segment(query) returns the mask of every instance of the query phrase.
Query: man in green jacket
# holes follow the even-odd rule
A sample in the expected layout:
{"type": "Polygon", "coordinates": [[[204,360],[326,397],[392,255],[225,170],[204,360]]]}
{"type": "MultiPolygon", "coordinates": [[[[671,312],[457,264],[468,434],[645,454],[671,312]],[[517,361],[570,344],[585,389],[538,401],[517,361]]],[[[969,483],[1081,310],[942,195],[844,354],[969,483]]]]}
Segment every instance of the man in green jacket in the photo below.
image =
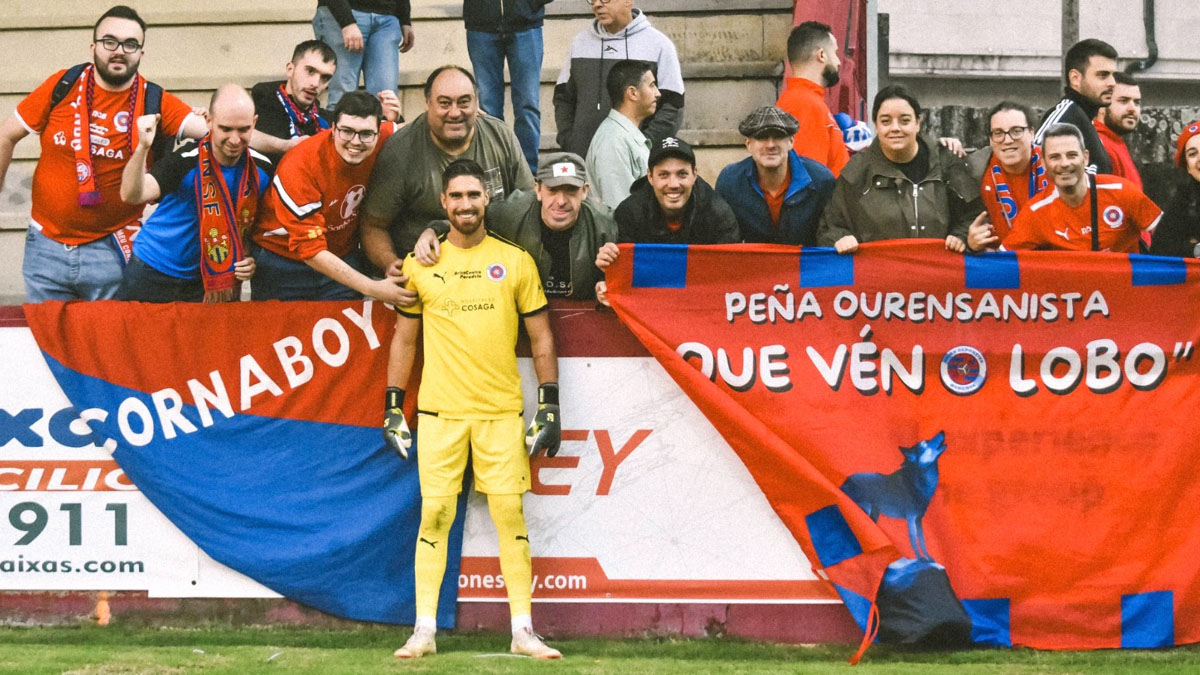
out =
{"type": "MultiPolygon", "coordinates": [[[[610,210],[601,203],[588,198],[587,172],[583,159],[572,153],[561,152],[542,156],[536,176],[534,192],[518,190],[501,200],[494,201],[487,207],[486,218],[490,232],[523,247],[535,261],[546,296],[578,300],[590,300],[596,298],[596,287],[603,279],[603,273],[594,265],[600,246],[617,240],[617,229],[610,210]]],[[[440,240],[448,230],[448,221],[434,221],[422,234],[414,250],[417,260],[425,265],[434,265],[440,254],[440,240]]]]}

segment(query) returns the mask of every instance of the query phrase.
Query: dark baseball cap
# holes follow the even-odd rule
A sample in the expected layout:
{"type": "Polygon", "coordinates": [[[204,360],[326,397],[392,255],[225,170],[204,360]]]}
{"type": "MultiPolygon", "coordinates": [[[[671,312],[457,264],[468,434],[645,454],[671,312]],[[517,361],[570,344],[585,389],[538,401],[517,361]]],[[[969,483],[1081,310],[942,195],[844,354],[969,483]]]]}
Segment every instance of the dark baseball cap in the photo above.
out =
{"type": "Polygon", "coordinates": [[[651,150],[648,161],[648,168],[653,168],[663,160],[674,157],[686,161],[695,166],[696,158],[691,146],[681,139],[674,137],[667,137],[655,143],[651,150]]]}
{"type": "Polygon", "coordinates": [[[557,187],[563,185],[581,187],[587,183],[586,167],[583,159],[574,153],[564,152],[546,154],[540,159],[536,176],[537,181],[547,187],[557,187]]]}
{"type": "Polygon", "coordinates": [[[750,113],[739,125],[738,130],[744,136],[752,138],[767,130],[777,130],[782,136],[794,136],[799,129],[799,124],[795,117],[786,111],[775,106],[763,106],[750,113]]]}

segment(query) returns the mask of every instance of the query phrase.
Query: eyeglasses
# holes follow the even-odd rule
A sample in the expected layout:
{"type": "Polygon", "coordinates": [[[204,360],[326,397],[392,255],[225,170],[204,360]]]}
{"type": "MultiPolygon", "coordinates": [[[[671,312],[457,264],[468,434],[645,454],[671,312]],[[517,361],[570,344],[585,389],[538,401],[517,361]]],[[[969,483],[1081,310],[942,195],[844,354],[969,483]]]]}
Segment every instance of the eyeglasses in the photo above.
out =
{"type": "Polygon", "coordinates": [[[103,37],[93,42],[102,46],[106,51],[115,52],[119,46],[125,54],[130,54],[138,52],[143,48],[143,45],[133,38],[122,41],[110,36],[103,37]]]}
{"type": "Polygon", "coordinates": [[[378,131],[369,129],[363,130],[355,130],[338,126],[336,129],[338,136],[343,142],[350,142],[356,137],[364,144],[370,143],[374,141],[378,135],[378,131]]]}
{"type": "Polygon", "coordinates": [[[590,6],[598,3],[604,5],[608,4],[613,0],[583,0],[590,6]]]}
{"type": "Polygon", "coordinates": [[[1006,131],[1001,129],[992,129],[990,135],[991,140],[997,142],[1002,142],[1006,136],[1013,141],[1018,141],[1030,128],[1022,126],[1015,126],[1006,131]]]}

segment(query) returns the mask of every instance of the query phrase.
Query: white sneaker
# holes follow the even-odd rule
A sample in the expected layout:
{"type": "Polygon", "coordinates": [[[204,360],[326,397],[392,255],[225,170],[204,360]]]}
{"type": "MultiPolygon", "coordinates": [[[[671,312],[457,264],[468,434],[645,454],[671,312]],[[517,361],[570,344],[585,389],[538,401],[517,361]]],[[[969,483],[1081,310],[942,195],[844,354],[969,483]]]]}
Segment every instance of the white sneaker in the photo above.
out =
{"type": "Polygon", "coordinates": [[[427,655],[436,654],[435,631],[424,627],[414,629],[412,636],[408,639],[404,646],[394,652],[394,657],[399,658],[418,658],[427,655]]]}
{"type": "Polygon", "coordinates": [[[539,659],[559,659],[563,656],[559,651],[548,646],[541,639],[528,628],[523,628],[513,633],[511,648],[511,653],[523,655],[539,659]]]}

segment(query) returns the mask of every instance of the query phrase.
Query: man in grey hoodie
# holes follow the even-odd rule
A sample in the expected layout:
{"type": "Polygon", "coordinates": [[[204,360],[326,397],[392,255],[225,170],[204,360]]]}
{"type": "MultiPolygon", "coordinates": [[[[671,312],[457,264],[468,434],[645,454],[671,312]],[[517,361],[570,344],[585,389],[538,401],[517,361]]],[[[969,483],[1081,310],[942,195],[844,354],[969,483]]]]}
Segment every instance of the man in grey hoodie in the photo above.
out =
{"type": "Polygon", "coordinates": [[[641,60],[654,64],[656,78],[661,95],[656,112],[641,123],[640,128],[652,142],[676,135],[682,123],[684,102],[684,84],[675,46],[666,35],[652,27],[646,15],[633,7],[633,0],[592,0],[591,5],[595,18],[587,28],[576,35],[555,87],[554,102],[558,144],[563,150],[583,156],[587,153],[593,135],[612,107],[605,85],[609,70],[620,60],[641,60]]]}

